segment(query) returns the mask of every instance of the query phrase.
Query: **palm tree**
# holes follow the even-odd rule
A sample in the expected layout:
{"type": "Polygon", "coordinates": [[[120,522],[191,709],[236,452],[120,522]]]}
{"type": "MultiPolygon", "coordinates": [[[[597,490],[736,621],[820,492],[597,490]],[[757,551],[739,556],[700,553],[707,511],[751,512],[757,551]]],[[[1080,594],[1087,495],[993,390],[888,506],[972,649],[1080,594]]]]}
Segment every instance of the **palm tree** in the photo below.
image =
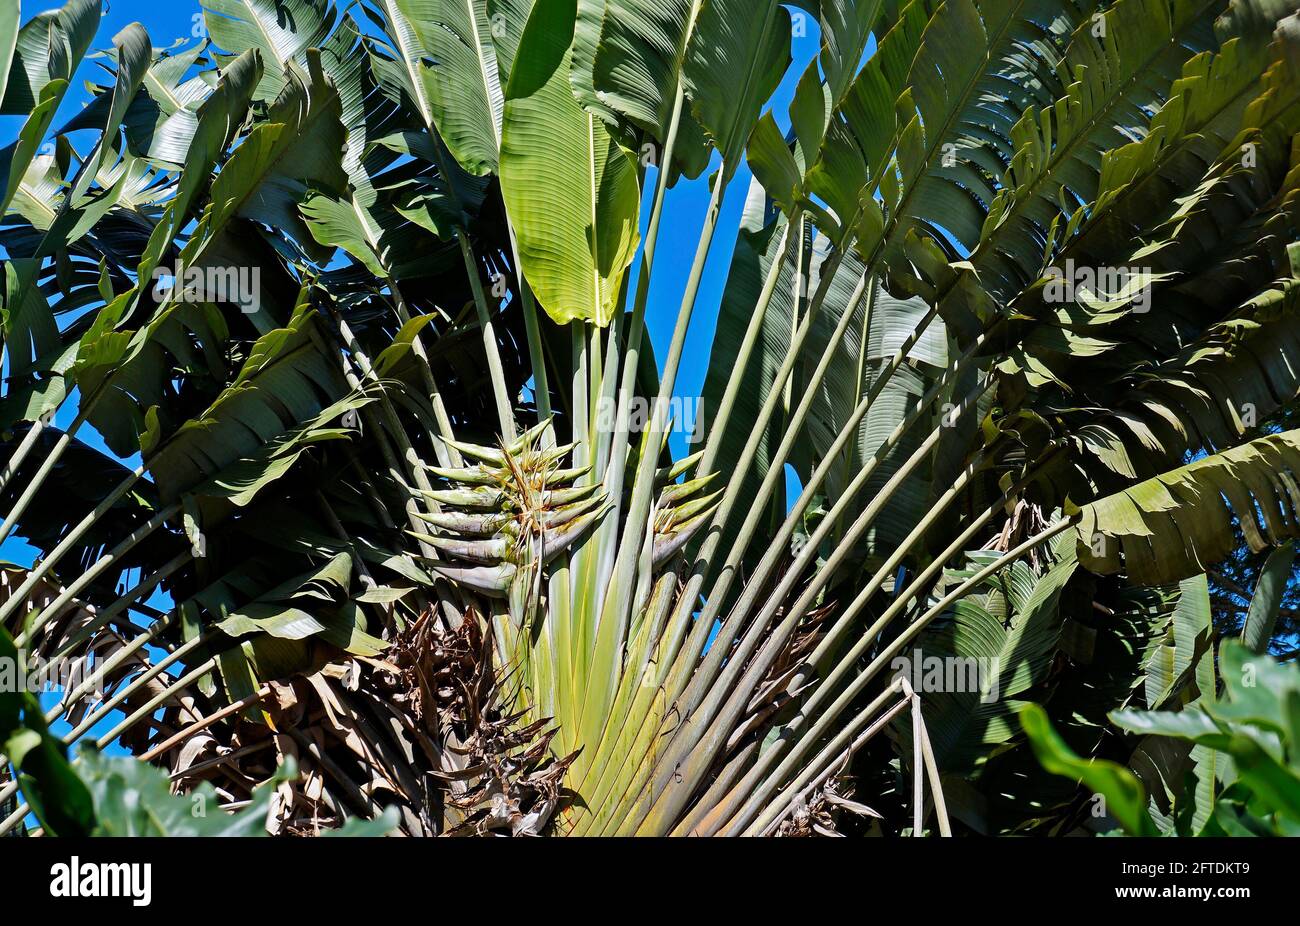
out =
{"type": "MultiPolygon", "coordinates": [[[[5,334],[3,526],[41,551],[0,604],[0,619],[28,660],[96,655],[100,671],[49,708],[15,711],[56,757],[73,740],[122,745],[187,789],[205,780],[234,808],[290,758],[303,775],[279,786],[273,817],[283,832],[312,832],[395,807],[403,832],[607,835],[1063,830],[1079,817],[1071,790],[1006,799],[1033,763],[1013,714],[1024,701],[1047,704],[1071,745],[1090,756],[1134,750],[1104,714],[1202,696],[1193,669],[1212,642],[1203,574],[1242,538],[1256,551],[1300,535],[1300,431],[1248,437],[1300,391],[1296,231],[1299,23],[1286,0],[910,0],[365,0],[342,12],[327,0],[204,0],[206,40],[159,52],[137,24],[113,37],[110,83],[52,135],[56,110],[100,20],[97,0],[73,0],[26,23],[0,55],[0,111],[26,120],[0,159],[5,334]],[[709,200],[666,354],[652,358],[646,322],[674,189],[707,177],[709,200]],[[736,237],[702,397],[706,426],[685,457],[670,453],[679,375],[710,258],[736,237]],[[985,674],[977,690],[933,690],[895,664],[922,652],[975,660],[985,674]],[[791,64],[791,37],[818,25],[821,49],[798,78],[784,134],[769,103],[791,64]],[[739,229],[725,227],[727,195],[747,197],[739,229]]],[[[48,775],[14,760],[36,811],[48,775]]],[[[44,815],[47,831],[73,831],[78,821],[44,815]]]]}

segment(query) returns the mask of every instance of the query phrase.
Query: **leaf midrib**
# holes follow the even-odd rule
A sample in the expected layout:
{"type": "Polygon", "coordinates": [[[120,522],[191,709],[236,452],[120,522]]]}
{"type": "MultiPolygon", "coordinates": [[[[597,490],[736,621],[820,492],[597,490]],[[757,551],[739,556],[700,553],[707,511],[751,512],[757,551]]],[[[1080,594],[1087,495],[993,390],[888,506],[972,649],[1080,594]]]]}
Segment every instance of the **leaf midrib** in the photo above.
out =
{"type": "Polygon", "coordinates": [[[493,106],[493,100],[492,89],[475,9],[475,0],[465,0],[474,44],[474,51],[484,88],[485,100],[496,148],[499,154],[501,143],[501,127],[497,121],[497,113],[493,106]]]}
{"type": "MultiPolygon", "coordinates": [[[[756,46],[757,53],[751,59],[740,92],[737,96],[739,103],[731,109],[732,115],[728,135],[732,136],[730,145],[738,145],[742,154],[745,140],[737,138],[742,117],[741,106],[751,95],[756,78],[762,50],[770,36],[776,18],[775,14],[780,5],[776,0],[768,0],[763,28],[756,46]]],[[[733,152],[721,152],[725,158],[733,152]]],[[[694,28],[691,28],[691,38],[694,38],[694,28]]],[[[696,9],[700,4],[697,1],[696,9]]]]}
{"type": "Polygon", "coordinates": [[[266,41],[268,47],[273,53],[280,68],[283,69],[286,62],[280,55],[279,51],[265,27],[258,16],[253,0],[241,0],[242,4],[248,9],[250,17],[250,22],[255,25],[266,41]]]}

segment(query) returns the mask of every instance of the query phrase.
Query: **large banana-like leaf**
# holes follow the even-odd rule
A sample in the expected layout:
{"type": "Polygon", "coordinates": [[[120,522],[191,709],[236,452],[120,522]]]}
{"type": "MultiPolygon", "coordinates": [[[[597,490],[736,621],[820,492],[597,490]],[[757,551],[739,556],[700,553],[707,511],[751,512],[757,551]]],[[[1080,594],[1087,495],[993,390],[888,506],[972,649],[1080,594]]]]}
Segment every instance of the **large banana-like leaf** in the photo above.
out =
{"type": "MultiPolygon", "coordinates": [[[[197,126],[187,153],[187,169],[183,171],[174,196],[161,219],[150,232],[148,243],[140,260],[138,277],[150,282],[161,260],[185,225],[201,191],[206,188],[211,178],[208,174],[218,162],[246,114],[249,103],[257,89],[263,70],[261,57],[256,50],[249,50],[230,62],[223,70],[217,86],[200,107],[197,126]]],[[[129,300],[121,298],[117,312],[129,308],[129,300]]],[[[116,317],[109,324],[116,324],[116,317]]]]}
{"type": "Polygon", "coordinates": [[[92,157],[83,162],[73,186],[72,195],[79,196],[103,167],[115,160],[118,131],[130,105],[144,81],[149,69],[152,49],[148,34],[138,23],[132,23],[114,37],[114,56],[118,64],[117,80],[108,98],[109,102],[102,122],[97,126],[102,132],[92,157]]]}
{"type": "Polygon", "coordinates": [[[429,63],[419,72],[437,130],[458,162],[467,172],[477,175],[495,171],[498,163],[504,102],[503,90],[497,68],[496,51],[492,43],[493,25],[487,13],[487,0],[392,0],[392,7],[410,29],[429,63]]]}
{"type": "Polygon", "coordinates": [[[893,259],[908,230],[914,227],[935,235],[939,226],[968,249],[974,246],[994,192],[993,181],[1013,153],[1002,137],[1026,107],[1050,103],[1057,89],[1052,69],[1057,64],[1055,37],[1079,24],[1085,11],[1072,2],[1013,0],[981,4],[960,0],[943,4],[926,26],[905,84],[917,108],[917,116],[905,123],[896,154],[901,180],[897,194],[893,182],[886,183],[886,202],[896,211],[888,235],[896,243],[887,257],[893,259]],[[988,57],[968,53],[972,43],[988,57]]]}
{"type": "MultiPolygon", "coordinates": [[[[64,79],[55,79],[42,88],[40,101],[35,105],[14,142],[0,150],[0,180],[4,185],[0,190],[0,213],[7,211],[31,171],[42,172],[43,163],[37,160],[37,153],[41,146],[43,137],[51,124],[67,84],[64,79]]],[[[28,207],[24,212],[35,216],[37,227],[48,226],[55,219],[55,213],[48,203],[39,202],[36,197],[29,196],[23,204],[28,207]]]]}
{"type": "Polygon", "coordinates": [[[142,439],[142,448],[161,491],[170,498],[217,475],[223,468],[243,457],[251,457],[298,424],[312,420],[331,403],[346,394],[347,386],[336,358],[325,348],[317,333],[318,322],[307,300],[302,301],[285,327],[269,331],[253,345],[241,370],[205,412],[183,423],[173,435],[165,437],[156,430],[156,418],[150,422],[152,428],[142,439]]]}
{"type": "Polygon", "coordinates": [[[34,272],[30,262],[12,262],[5,265],[3,312],[3,332],[10,374],[15,377],[23,377],[32,371],[37,361],[58,347],[60,339],[57,323],[43,294],[29,282],[34,272]]]}
{"type": "Polygon", "coordinates": [[[1,56],[7,77],[0,103],[0,115],[22,115],[26,121],[13,143],[0,150],[0,218],[6,212],[41,145],[75,71],[90,45],[99,21],[99,0],[71,0],[63,8],[42,13],[27,22],[12,40],[13,48],[1,56]]]}
{"type": "MultiPolygon", "coordinates": [[[[1286,59],[1286,48],[1292,41],[1288,33],[1279,30],[1279,41],[1272,46],[1233,38],[1216,53],[1204,52],[1186,62],[1181,76],[1170,88],[1168,101],[1157,111],[1144,138],[1105,152],[1102,161],[1094,207],[1083,222],[1077,237],[1065,243],[1062,254],[1101,264],[1131,245],[1131,236],[1168,202],[1170,191],[1182,188],[1193,175],[1203,176],[1242,128],[1248,105],[1263,93],[1286,97],[1298,94],[1294,82],[1267,74],[1276,59],[1286,59]]],[[[1285,118],[1285,108],[1274,106],[1265,114],[1272,121],[1285,118]]]]}
{"type": "Polygon", "coordinates": [[[989,207],[980,235],[982,241],[995,237],[998,247],[983,246],[976,264],[986,276],[985,284],[993,293],[1006,294],[1025,281],[1025,267],[1042,258],[1042,233],[1060,218],[1067,193],[1086,203],[1097,194],[1099,153],[1147,134],[1151,113],[1158,109],[1168,86],[1180,76],[1184,63],[1196,54],[1215,47],[1213,20],[1223,5],[1210,0],[1121,0],[1097,19],[1078,24],[1059,69],[1066,94],[1049,109],[1030,105],[1009,132],[1015,149],[1000,190],[989,207]]]}
{"type": "Polygon", "coordinates": [[[224,320],[211,303],[176,303],[159,313],[137,332],[113,331],[98,335],[93,331],[79,349],[71,374],[85,394],[96,396],[86,415],[100,432],[108,446],[124,456],[135,451],[146,424],[149,409],[163,407],[171,385],[161,368],[198,371],[204,369],[220,374],[226,365],[220,351],[229,331],[224,320]]]}
{"type": "MultiPolygon", "coordinates": [[[[89,47],[99,26],[101,5],[99,0],[70,0],[64,7],[39,13],[22,26],[16,35],[4,41],[13,43],[14,50],[3,57],[7,78],[3,97],[0,101],[0,114],[26,116],[36,108],[46,87],[53,81],[69,81],[89,47]]],[[[10,3],[5,5],[14,8],[13,21],[17,19],[17,4],[10,3]]]]}
{"type": "Polygon", "coordinates": [[[0,102],[4,101],[12,62],[17,44],[20,22],[20,7],[19,0],[5,0],[0,6],[0,102]]]}
{"type": "Polygon", "coordinates": [[[1261,570],[1258,583],[1252,595],[1247,616],[1242,633],[1242,643],[1252,652],[1257,654],[1266,652],[1272,639],[1279,616],[1283,598],[1297,553],[1296,544],[1282,545],[1271,553],[1261,570]]]}
{"type": "Polygon", "coordinates": [[[1115,436],[1116,447],[1123,446],[1123,458],[1115,462],[1133,475],[1147,475],[1177,461],[1187,450],[1224,448],[1230,446],[1300,392],[1296,363],[1300,358],[1300,321],[1292,307],[1300,296],[1297,280],[1285,280],[1253,299],[1235,316],[1208,328],[1201,338],[1137,380],[1128,399],[1094,422],[1099,430],[1115,436]]]}
{"type": "Polygon", "coordinates": [[[287,580],[223,619],[217,626],[231,637],[242,637],[252,633],[264,633],[280,639],[297,640],[318,635],[351,652],[373,657],[384,650],[383,642],[357,629],[355,622],[355,605],[350,603],[348,594],[353,564],[348,553],[340,553],[320,569],[287,580]],[[328,601],[327,609],[322,609],[317,602],[328,601]]]}
{"type": "MultiPolygon", "coordinates": [[[[281,92],[271,105],[266,120],[257,126],[228,160],[210,190],[213,204],[204,214],[179,259],[187,266],[201,261],[206,245],[222,234],[236,217],[282,229],[303,247],[312,242],[296,208],[309,190],[342,190],[348,181],[336,157],[345,140],[338,94],[325,77],[319,56],[312,52],[308,59],[308,73],[303,74],[294,63],[286,64],[281,92]]],[[[261,306],[242,306],[245,312],[257,311],[261,306]]]]}
{"type": "MultiPolygon", "coordinates": [[[[684,57],[704,0],[607,0],[599,26],[591,76],[596,101],[634,123],[660,141],[666,143],[683,86],[684,57]]],[[[674,160],[686,175],[694,178],[707,166],[708,152],[702,130],[688,110],[679,113],[674,160]]]]}
{"type": "Polygon", "coordinates": [[[863,3],[852,0],[820,0],[816,9],[824,38],[819,60],[826,79],[825,96],[833,107],[839,105],[848,91],[862,61],[873,30],[880,24],[880,15],[885,5],[884,0],[869,0],[863,3]]]}
{"type": "Polygon", "coordinates": [[[1145,703],[1149,709],[1157,709],[1190,680],[1188,676],[1212,644],[1213,618],[1207,580],[1203,574],[1182,580],[1175,590],[1170,590],[1176,602],[1167,622],[1148,656],[1144,686],[1145,703]]]}
{"type": "Polygon", "coordinates": [[[1300,480],[1300,429],[1263,437],[1196,461],[1084,506],[1078,513],[1077,537],[1080,562],[1092,571],[1108,575],[1122,569],[1138,583],[1159,585],[1198,575],[1231,551],[1238,525],[1251,549],[1257,551],[1300,536],[1300,480]]]}
{"type": "MultiPolygon", "coordinates": [[[[200,74],[187,75],[207,52],[207,43],[200,41],[185,50],[155,55],[144,71],[140,90],[130,102],[122,120],[126,130],[128,150],[161,166],[177,169],[185,163],[187,152],[197,124],[197,108],[212,90],[212,84],[200,74]]],[[[119,97],[117,86],[101,93],[62,127],[62,132],[104,125],[107,111],[119,97]]],[[[124,63],[118,58],[118,74],[122,73],[124,63]]]]}
{"type": "Polygon", "coordinates": [[[613,318],[623,276],[635,253],[639,237],[637,229],[639,202],[636,159],[613,138],[601,120],[581,108],[572,95],[568,75],[577,0],[539,0],[530,16],[506,95],[501,161],[501,190],[517,235],[523,272],[543,308],[559,324],[582,318],[603,327],[613,318]]]}
{"type": "Polygon", "coordinates": [[[791,23],[788,11],[774,0],[710,0],[700,6],[686,52],[682,75],[695,115],[722,156],[724,174],[728,179],[739,166],[740,158],[763,105],[782,78],[790,62],[791,23]]]}
{"type": "Polygon", "coordinates": [[[503,86],[508,83],[524,30],[536,0],[487,0],[487,11],[492,27],[491,34],[497,53],[498,69],[503,86]]]}
{"type": "MultiPolygon", "coordinates": [[[[1061,599],[1079,564],[1067,542],[1056,546],[1061,559],[1036,571],[1026,563],[1016,563],[978,591],[957,604],[949,622],[923,637],[923,645],[907,655],[902,664],[916,685],[918,680],[924,688],[926,657],[950,658],[966,673],[955,685],[956,691],[933,693],[926,697],[928,726],[938,755],[946,768],[970,767],[987,759],[990,746],[1003,744],[1014,737],[1018,728],[1011,714],[1030,688],[1043,682],[1051,661],[1060,649],[1065,617],[1061,599]]],[[[997,557],[987,552],[972,555],[972,566],[997,557]]],[[[966,578],[962,571],[954,571],[952,579],[966,578]]]]}
{"type": "MultiPolygon", "coordinates": [[[[159,383],[166,375],[163,370],[129,362],[148,346],[152,332],[167,329],[161,318],[135,332],[119,327],[135,301],[154,284],[154,273],[184,222],[203,181],[194,173],[187,173],[158,223],[152,229],[139,262],[136,287],[112,300],[99,312],[79,343],[73,375],[81,378],[85,392],[82,399],[112,391],[109,384],[119,372],[159,383]]],[[[217,88],[203,105],[191,152],[192,164],[210,171],[234,131],[238,112],[247,105],[260,74],[256,52],[248,52],[229,66],[217,88]]],[[[93,399],[86,409],[109,438],[111,448],[130,454],[134,440],[143,431],[145,408],[126,416],[113,415],[107,403],[96,411],[93,399]]],[[[117,390],[120,397],[130,396],[130,389],[117,390]]],[[[138,407],[135,398],[128,398],[129,407],[138,407]]],[[[147,389],[140,394],[149,396],[154,389],[147,389]]],[[[203,339],[212,349],[213,339],[203,339]]]]}
{"type": "Polygon", "coordinates": [[[254,99],[273,100],[283,91],[287,63],[302,58],[308,48],[321,48],[334,27],[336,20],[335,8],[326,0],[201,0],[206,30],[218,47],[237,54],[256,49],[260,52],[264,68],[254,99]]]}

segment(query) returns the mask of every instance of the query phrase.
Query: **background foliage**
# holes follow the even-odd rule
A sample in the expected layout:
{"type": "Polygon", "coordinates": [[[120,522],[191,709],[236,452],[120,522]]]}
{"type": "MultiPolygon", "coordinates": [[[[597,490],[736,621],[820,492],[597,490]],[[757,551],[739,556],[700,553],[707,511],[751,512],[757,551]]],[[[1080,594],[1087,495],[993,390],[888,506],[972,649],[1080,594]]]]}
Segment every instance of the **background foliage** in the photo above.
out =
{"type": "MultiPolygon", "coordinates": [[[[411,834],[1061,833],[1122,827],[1134,832],[1287,832],[1295,760],[1281,708],[1236,685],[1247,662],[1284,702],[1290,672],[1219,641],[1238,632],[1251,654],[1294,650],[1293,545],[1300,532],[1300,433],[1289,419],[1299,392],[1300,20],[1287,0],[655,0],[245,0],[205,0],[196,41],[158,49],[138,23],[114,34],[83,110],[56,120],[101,21],[97,0],[75,0],[0,34],[0,112],[22,124],[0,156],[3,343],[0,539],[21,538],[36,555],[5,573],[0,618],[17,660],[90,659],[105,683],[0,701],[8,832],[34,812],[49,833],[131,829],[103,811],[105,788],[132,787],[171,808],[154,773],[64,748],[82,738],[164,768],[175,790],[257,810],[268,832],[316,833],[358,818],[411,834]],[[670,414],[700,317],[717,326],[701,391],[704,425],[685,449],[670,414]],[[982,689],[934,688],[893,674],[898,655],[978,661],[982,689]],[[1055,298],[1052,281],[1079,268],[1126,268],[1127,285],[1055,298]],[[646,312],[664,279],[678,281],[672,337],[652,351],[646,312]],[[698,229],[669,218],[671,200],[694,188],[709,197],[698,229]],[[186,291],[184,268],[236,284],[236,292],[186,291]],[[701,293],[736,234],[716,312],[701,293]],[[816,57],[793,62],[794,38],[818,33],[816,57]]],[[[0,26],[22,22],[16,0],[0,0],[0,26]]],[[[253,827],[249,811],[210,826],[253,827]]]]}

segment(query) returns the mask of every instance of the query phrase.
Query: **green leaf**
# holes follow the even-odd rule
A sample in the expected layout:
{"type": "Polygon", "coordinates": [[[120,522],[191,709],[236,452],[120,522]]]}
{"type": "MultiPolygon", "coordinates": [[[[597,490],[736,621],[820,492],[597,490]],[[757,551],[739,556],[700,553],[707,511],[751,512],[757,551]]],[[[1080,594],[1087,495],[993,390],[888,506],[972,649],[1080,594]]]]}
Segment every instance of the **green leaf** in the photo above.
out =
{"type": "Polygon", "coordinates": [[[583,110],[572,97],[569,78],[576,0],[539,0],[530,17],[506,94],[500,175],[503,197],[517,236],[523,272],[543,309],[560,325],[580,318],[605,327],[613,318],[624,273],[633,258],[638,242],[639,193],[635,158],[615,141],[599,118],[583,110]]]}
{"type": "Polygon", "coordinates": [[[723,158],[723,178],[729,180],[740,164],[742,153],[763,107],[780,82],[790,62],[791,23],[789,12],[776,0],[708,0],[700,6],[695,27],[691,35],[684,66],[685,86],[695,114],[723,158]]]}
{"type": "Polygon", "coordinates": [[[536,0],[487,0],[487,11],[492,27],[491,32],[497,55],[498,69],[503,86],[508,83],[524,30],[536,0]]]}
{"type": "Polygon", "coordinates": [[[1248,613],[1242,633],[1242,641],[1250,651],[1258,654],[1266,652],[1273,635],[1280,612],[1282,601],[1297,553],[1296,543],[1289,543],[1278,548],[1270,554],[1260,572],[1258,583],[1250,601],[1248,613]]]}
{"type": "Polygon", "coordinates": [[[1222,729],[1204,710],[1189,708],[1181,711],[1147,711],[1121,710],[1111,713],[1110,718],[1115,725],[1136,734],[1178,737],[1218,749],[1224,749],[1229,744],[1231,735],[1222,729]]]}
{"type": "MultiPolygon", "coordinates": [[[[683,84],[684,57],[701,0],[606,0],[594,54],[591,78],[597,102],[635,124],[663,144],[667,141],[679,89],[683,84]]],[[[679,169],[690,178],[698,177],[707,166],[710,152],[703,130],[686,106],[682,106],[672,168],[679,169]]]]}
{"type": "Polygon", "coordinates": [[[0,308],[10,376],[19,379],[26,376],[36,368],[40,359],[58,348],[60,343],[59,329],[45,297],[37,286],[31,285],[31,281],[37,274],[36,262],[29,260],[12,260],[3,264],[4,280],[3,301],[0,308]]]}
{"type": "Polygon", "coordinates": [[[1239,524],[1251,549],[1256,552],[1300,535],[1300,491],[1292,480],[1279,480],[1273,474],[1300,469],[1300,429],[1266,436],[1196,461],[1084,506],[1075,529],[1080,560],[1089,570],[1106,575],[1123,570],[1137,584],[1165,584],[1202,573],[1209,566],[1224,559],[1234,546],[1234,528],[1239,524]]]}
{"type": "Polygon", "coordinates": [[[220,809],[221,800],[212,785],[205,781],[185,794],[172,794],[170,778],[165,771],[131,757],[108,757],[91,748],[81,748],[76,768],[82,773],[94,803],[96,815],[94,835],[109,837],[265,836],[268,810],[277,785],[297,774],[292,762],[280,769],[272,779],[255,789],[251,801],[237,812],[228,813],[220,809]]]}
{"type": "Polygon", "coordinates": [[[286,64],[281,92],[272,103],[266,117],[243,140],[220,170],[211,188],[212,206],[206,210],[181,256],[182,265],[197,265],[206,247],[237,217],[279,228],[303,245],[313,242],[296,208],[309,189],[340,191],[347,186],[347,177],[338,160],[345,141],[338,93],[325,76],[319,54],[310,51],[306,74],[294,63],[286,64]]]}
{"type": "Polygon", "coordinates": [[[1084,760],[1072,751],[1053,729],[1043,708],[1035,704],[1026,704],[1020,710],[1020,719],[1036,756],[1046,771],[1078,781],[1105,799],[1107,811],[1132,835],[1149,836],[1158,834],[1147,811],[1144,791],[1139,781],[1128,769],[1107,760],[1084,760]]]}
{"type": "MultiPolygon", "coordinates": [[[[1300,730],[1300,667],[1280,664],[1266,655],[1253,654],[1237,640],[1224,643],[1219,659],[1226,697],[1215,701],[1211,695],[1177,712],[1114,711],[1109,718],[1118,726],[1133,733],[1171,737],[1197,744],[1196,759],[1197,786],[1194,826],[1204,826],[1218,777],[1228,782],[1221,800],[1231,800],[1230,794],[1245,789],[1252,807],[1258,806],[1300,820],[1300,797],[1296,737],[1300,730]],[[1224,772],[1226,757],[1232,758],[1224,772]]],[[[1219,805],[1214,814],[1221,816],[1225,809],[1219,805]]]]}
{"type": "Polygon", "coordinates": [[[483,175],[497,170],[504,100],[492,38],[492,24],[487,11],[487,0],[392,0],[392,6],[410,25],[425,57],[420,72],[431,113],[439,134],[462,168],[473,175],[483,175]]]}
{"type": "MultiPolygon", "coordinates": [[[[137,75],[142,79],[121,120],[127,140],[127,152],[160,167],[177,170],[184,164],[197,126],[197,110],[214,89],[204,73],[185,76],[202,59],[208,45],[205,39],[179,52],[161,51],[156,55],[146,47],[143,74],[134,52],[124,57],[118,49],[113,52],[118,64],[117,83],[97,96],[62,127],[63,132],[104,127],[113,117],[112,110],[123,96],[118,92],[123,85],[134,86],[137,75]]],[[[101,176],[107,178],[114,169],[110,158],[101,169],[101,176]]],[[[113,137],[110,148],[117,142],[113,137]]]]}
{"type": "Polygon", "coordinates": [[[132,23],[113,37],[114,55],[118,64],[117,80],[109,96],[108,111],[101,126],[102,134],[97,146],[94,159],[86,162],[82,169],[84,178],[82,189],[103,167],[112,163],[119,129],[130,105],[143,84],[151,65],[152,48],[148,34],[138,23],[132,23]]]}
{"type": "MultiPolygon", "coordinates": [[[[148,242],[136,266],[137,287],[101,310],[92,329],[93,334],[112,331],[146,288],[153,285],[154,272],[182,229],[187,224],[200,192],[211,182],[211,173],[223,156],[248,112],[249,104],[263,70],[259,53],[252,49],[232,61],[224,68],[216,88],[205,100],[198,110],[198,121],[175,192],[160,219],[150,232],[148,242]]],[[[95,338],[91,335],[86,343],[94,344],[95,338]]]]}
{"type": "MultiPolygon", "coordinates": [[[[1039,573],[1024,562],[1013,563],[954,605],[951,621],[924,634],[919,648],[908,656],[913,684],[924,683],[926,663],[916,664],[915,652],[923,653],[922,660],[933,658],[962,660],[949,664],[976,668],[956,690],[927,693],[924,698],[927,728],[939,763],[952,774],[975,769],[989,760],[989,747],[1009,742],[1019,733],[1011,715],[1019,702],[1046,680],[1052,663],[1060,650],[1064,619],[1060,598],[1078,566],[1067,544],[1058,545],[1059,560],[1039,573]]],[[[984,564],[987,553],[971,554],[968,567],[950,572],[949,581],[960,582],[984,564]]]]}
{"type": "Polygon", "coordinates": [[[335,404],[351,393],[334,354],[323,346],[317,331],[318,317],[304,296],[284,328],[273,329],[253,343],[249,355],[233,380],[204,411],[185,421],[158,446],[141,447],[161,492],[169,501],[212,480],[225,496],[254,492],[265,482],[263,468],[274,465],[276,476],[286,468],[285,461],[326,424],[327,416],[344,414],[350,407],[335,404]],[[255,460],[254,466],[228,473],[226,468],[243,460],[255,460]]]}
{"type": "MultiPolygon", "coordinates": [[[[1193,670],[1210,649],[1213,632],[1213,619],[1206,575],[1201,575],[1185,580],[1179,584],[1176,603],[1159,640],[1152,649],[1147,662],[1144,693],[1147,706],[1153,710],[1160,707],[1192,680],[1193,670]]],[[[1201,695],[1213,696],[1214,691],[1201,691],[1201,695]]]]}
{"type": "Polygon", "coordinates": [[[1269,807],[1288,816],[1296,821],[1300,821],[1300,775],[1278,762],[1251,736],[1236,733],[1223,750],[1232,755],[1238,777],[1269,807]]]}
{"type": "Polygon", "coordinates": [[[384,253],[388,250],[381,242],[383,233],[366,211],[359,209],[355,199],[345,199],[325,193],[316,192],[309,195],[300,206],[311,236],[320,244],[341,249],[362,263],[367,270],[377,278],[387,278],[384,253]]]}
{"type": "MultiPolygon", "coordinates": [[[[8,77],[0,103],[0,115],[29,115],[45,97],[51,83],[70,81],[93,39],[101,21],[99,0],[70,0],[60,9],[42,11],[22,26],[13,42],[15,50],[7,57],[0,55],[8,77]]],[[[14,10],[8,15],[16,21],[18,4],[13,3],[14,10]]]]}
{"type": "Polygon", "coordinates": [[[364,631],[364,615],[348,597],[353,561],[348,553],[340,553],[320,569],[295,577],[230,613],[216,624],[225,634],[236,638],[261,633],[282,640],[301,640],[317,636],[351,653],[371,657],[383,652],[387,644],[364,631]]]}
{"type": "MultiPolygon", "coordinates": [[[[32,166],[67,86],[66,80],[58,79],[45,84],[41,89],[39,102],[32,109],[16,140],[11,144],[0,150],[0,183],[5,184],[0,189],[0,217],[5,214],[32,166]]],[[[53,221],[52,209],[48,221],[53,221]]]]}
{"type": "Polygon", "coordinates": [[[1067,221],[1074,210],[1064,205],[1077,200],[1089,203],[1099,191],[1099,152],[1113,149],[1145,134],[1157,104],[1148,88],[1173,84],[1190,58],[1215,46],[1211,23],[1219,8],[1216,4],[1159,0],[1120,0],[1102,12],[1100,21],[1087,18],[1077,24],[1050,88],[1054,104],[1040,106],[1029,97],[1024,107],[1010,114],[1017,120],[1005,133],[1014,147],[979,234],[979,252],[973,259],[986,288],[1000,298],[1018,288],[1027,272],[1032,273],[1042,264],[1044,231],[1054,223],[1067,221]]]}
{"type": "Polygon", "coordinates": [[[20,0],[0,0],[0,101],[4,101],[11,66],[16,48],[19,31],[20,17],[20,0]]]}
{"type": "Polygon", "coordinates": [[[27,654],[20,654],[7,630],[0,625],[0,674],[8,676],[0,690],[0,749],[16,772],[21,791],[45,832],[51,835],[76,836],[88,835],[94,823],[94,813],[89,793],[67,759],[64,744],[48,730],[41,705],[36,695],[17,686],[13,671],[27,654]]]}
{"type": "Polygon", "coordinates": [[[300,64],[308,49],[322,48],[334,27],[336,16],[334,5],[327,0],[201,0],[206,28],[214,43],[221,48],[237,54],[253,49],[259,52],[264,66],[254,98],[258,100],[273,100],[283,91],[288,62],[297,60],[300,64]]]}
{"type": "Polygon", "coordinates": [[[1267,655],[1253,653],[1236,640],[1225,642],[1220,651],[1220,674],[1226,689],[1226,698],[1204,706],[1219,721],[1263,728],[1280,735],[1294,733],[1295,723],[1289,697],[1300,692],[1300,665],[1279,663],[1267,655]]]}
{"type": "Polygon", "coordinates": [[[761,118],[750,136],[747,152],[747,163],[772,200],[789,216],[793,213],[802,190],[802,174],[789,147],[770,113],[761,118]]]}
{"type": "Polygon", "coordinates": [[[385,809],[379,816],[368,820],[361,817],[351,817],[337,830],[326,830],[319,834],[324,837],[365,838],[383,837],[392,834],[397,828],[400,822],[400,813],[392,807],[385,809]]]}
{"type": "Polygon", "coordinates": [[[826,79],[828,95],[833,105],[838,105],[843,99],[860,67],[873,28],[877,23],[885,0],[819,0],[819,15],[823,40],[820,60],[826,79]]]}

